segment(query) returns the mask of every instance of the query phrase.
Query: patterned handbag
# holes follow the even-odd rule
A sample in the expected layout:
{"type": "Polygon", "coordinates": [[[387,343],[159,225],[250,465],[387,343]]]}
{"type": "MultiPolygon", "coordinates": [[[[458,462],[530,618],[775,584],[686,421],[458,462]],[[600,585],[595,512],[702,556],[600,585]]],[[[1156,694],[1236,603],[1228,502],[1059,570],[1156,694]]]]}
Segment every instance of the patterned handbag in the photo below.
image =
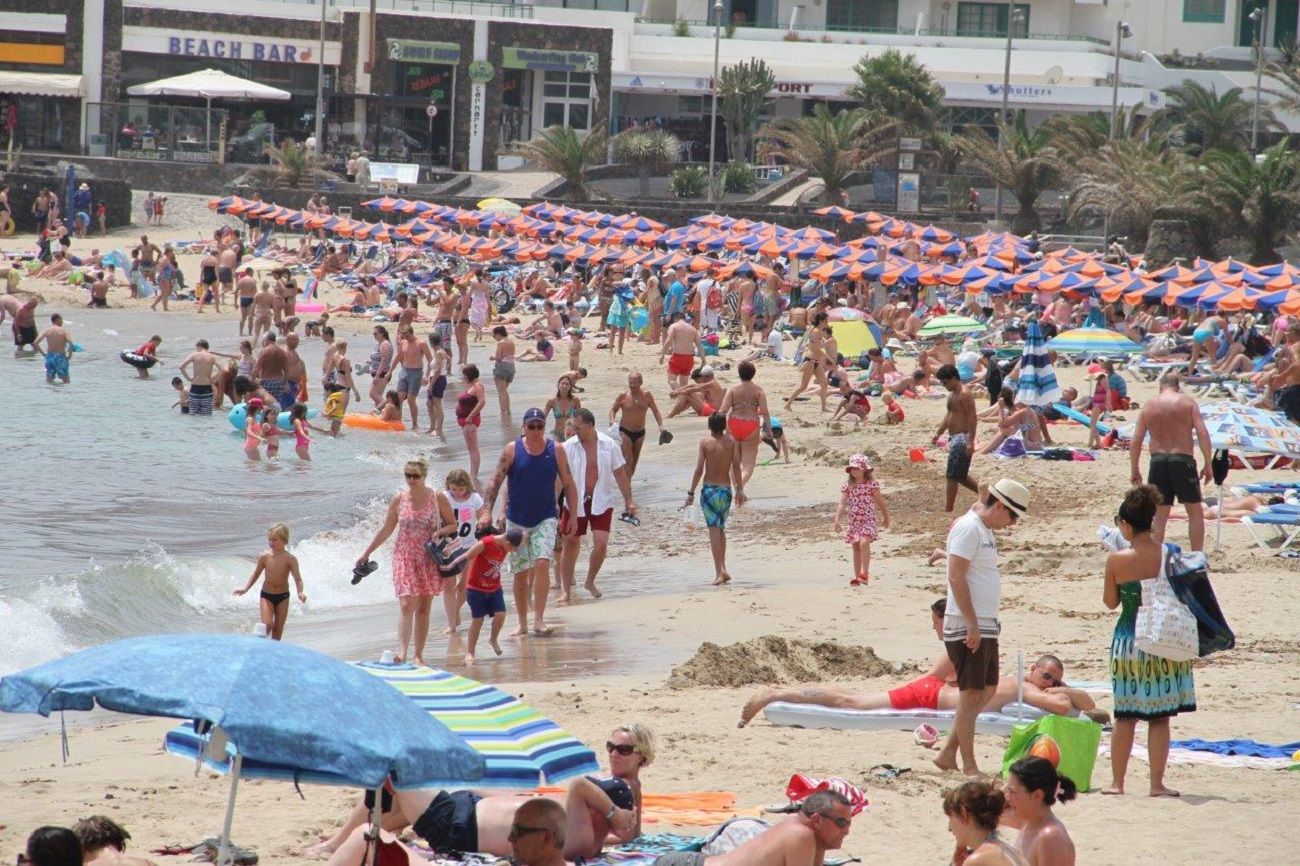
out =
{"type": "Polygon", "coordinates": [[[1135,629],[1135,647],[1147,654],[1172,661],[1188,661],[1199,657],[1199,641],[1197,621],[1191,610],[1178,597],[1166,573],[1165,563],[1162,557],[1162,567],[1156,577],[1141,581],[1142,603],[1136,614],[1135,629]]]}

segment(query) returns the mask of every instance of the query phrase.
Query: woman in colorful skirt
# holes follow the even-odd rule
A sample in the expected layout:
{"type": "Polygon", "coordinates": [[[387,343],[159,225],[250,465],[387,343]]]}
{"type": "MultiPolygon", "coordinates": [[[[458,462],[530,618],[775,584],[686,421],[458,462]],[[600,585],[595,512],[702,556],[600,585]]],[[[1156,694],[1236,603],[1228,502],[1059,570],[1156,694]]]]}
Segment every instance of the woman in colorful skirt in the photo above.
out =
{"type": "Polygon", "coordinates": [[[1102,791],[1106,794],[1123,794],[1125,777],[1139,719],[1148,723],[1147,747],[1150,765],[1150,796],[1179,796],[1179,792],[1165,787],[1164,778],[1170,743],[1170,718],[1178,713],[1195,711],[1196,703],[1191,661],[1177,662],[1147,654],[1135,646],[1135,622],[1142,598],[1140,582],[1164,574],[1166,547],[1152,537],[1151,529],[1160,498],[1155,487],[1144,485],[1129,490],[1114,520],[1131,548],[1110,554],[1106,563],[1103,601],[1110,610],[1121,606],[1121,615],[1115,626],[1110,655],[1115,722],[1111,745],[1112,786],[1102,791]]]}

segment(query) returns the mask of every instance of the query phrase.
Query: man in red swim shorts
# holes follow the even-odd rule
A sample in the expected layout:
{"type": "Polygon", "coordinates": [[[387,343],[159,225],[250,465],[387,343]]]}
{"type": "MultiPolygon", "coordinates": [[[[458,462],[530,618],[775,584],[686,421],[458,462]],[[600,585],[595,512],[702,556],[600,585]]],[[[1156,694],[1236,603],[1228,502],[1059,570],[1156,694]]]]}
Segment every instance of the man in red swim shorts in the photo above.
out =
{"type": "MultiPolygon", "coordinates": [[[[755,693],[744,706],[739,727],[743,727],[768,704],[779,701],[851,710],[956,710],[958,699],[955,670],[945,651],[925,674],[899,687],[885,692],[859,693],[834,685],[812,684],[762,689],[755,693]]],[[[994,693],[982,710],[986,712],[997,711],[1015,700],[1022,688],[1025,703],[1052,714],[1074,715],[1078,710],[1095,710],[1095,704],[1085,691],[1068,687],[1063,680],[1063,664],[1055,655],[1043,654],[1027,671],[1022,684],[1013,676],[1001,677],[994,693]]],[[[940,599],[931,606],[932,628],[941,641],[943,616],[946,609],[946,599],[940,599]]]]}
{"type": "Polygon", "coordinates": [[[689,378],[697,356],[703,361],[703,350],[700,335],[697,329],[679,313],[672,316],[672,322],[666,330],[658,362],[663,363],[665,356],[671,355],[667,368],[667,377],[671,388],[676,389],[689,384],[689,378]]]}

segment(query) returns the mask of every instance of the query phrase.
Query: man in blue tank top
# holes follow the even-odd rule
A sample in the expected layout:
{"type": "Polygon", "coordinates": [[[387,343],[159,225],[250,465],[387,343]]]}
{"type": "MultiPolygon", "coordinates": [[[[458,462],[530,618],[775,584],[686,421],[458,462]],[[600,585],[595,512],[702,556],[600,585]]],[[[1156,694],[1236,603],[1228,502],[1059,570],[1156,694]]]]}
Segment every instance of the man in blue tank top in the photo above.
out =
{"type": "MultiPolygon", "coordinates": [[[[525,534],[524,542],[509,555],[509,566],[514,575],[513,589],[519,623],[512,635],[527,635],[530,582],[534,613],[532,632],[538,636],[549,636],[552,630],[545,625],[544,614],[550,586],[549,566],[556,540],[558,511],[555,484],[557,477],[562,483],[567,502],[578,502],[577,491],[564,450],[546,436],[546,416],[540,408],[530,408],[523,415],[523,434],[504,448],[485,494],[486,506],[480,525],[488,523],[502,484],[508,482],[505,511],[507,529],[519,527],[525,534]]],[[[576,520],[562,530],[570,536],[576,530],[576,520]]]]}

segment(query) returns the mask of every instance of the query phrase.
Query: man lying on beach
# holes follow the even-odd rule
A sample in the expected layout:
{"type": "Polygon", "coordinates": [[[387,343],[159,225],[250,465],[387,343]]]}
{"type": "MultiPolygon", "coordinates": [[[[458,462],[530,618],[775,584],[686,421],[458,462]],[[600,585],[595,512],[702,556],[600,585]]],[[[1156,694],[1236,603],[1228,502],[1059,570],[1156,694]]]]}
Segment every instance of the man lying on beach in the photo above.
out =
{"type": "MultiPolygon", "coordinates": [[[[900,709],[956,710],[958,700],[955,669],[945,652],[940,655],[925,674],[892,690],[872,693],[860,693],[832,685],[817,684],[761,689],[746,702],[738,727],[744,727],[767,705],[779,701],[854,710],[900,709]]],[[[1026,672],[1023,683],[1018,683],[1014,676],[1001,677],[993,694],[980,712],[995,712],[1017,699],[1019,687],[1023,686],[1022,701],[1051,714],[1066,715],[1078,710],[1092,711],[1096,704],[1084,691],[1066,686],[1063,680],[1064,669],[1059,657],[1044,653],[1026,672]]],[[[946,599],[940,599],[931,606],[932,628],[941,641],[946,599]]]]}
{"type": "Polygon", "coordinates": [[[155,866],[154,861],[125,854],[126,844],[131,837],[130,833],[110,818],[102,815],[96,815],[77,822],[72,829],[82,843],[84,866],[155,866]]]}
{"type": "Polygon", "coordinates": [[[699,852],[673,852],[657,857],[653,866],[822,866],[827,851],[838,850],[851,829],[853,817],[851,804],[842,794],[831,790],[816,791],[801,803],[799,812],[725,854],[709,856],[699,852]]]}
{"type": "MultiPolygon", "coordinates": [[[[394,792],[392,796],[399,813],[419,836],[437,852],[483,853],[504,857],[512,854],[511,838],[517,810],[537,795],[530,793],[497,793],[485,796],[472,791],[436,791],[429,788],[394,792]]],[[[630,841],[637,833],[637,819],[631,787],[623,780],[580,777],[571,782],[565,795],[541,795],[545,799],[563,803],[566,818],[563,836],[564,858],[597,858],[610,835],[622,843],[630,841]]],[[[363,851],[368,827],[363,820],[328,860],[329,866],[355,866],[359,861],[358,852],[363,851]]],[[[383,827],[395,832],[405,824],[394,820],[395,814],[384,818],[383,827]]]]}

